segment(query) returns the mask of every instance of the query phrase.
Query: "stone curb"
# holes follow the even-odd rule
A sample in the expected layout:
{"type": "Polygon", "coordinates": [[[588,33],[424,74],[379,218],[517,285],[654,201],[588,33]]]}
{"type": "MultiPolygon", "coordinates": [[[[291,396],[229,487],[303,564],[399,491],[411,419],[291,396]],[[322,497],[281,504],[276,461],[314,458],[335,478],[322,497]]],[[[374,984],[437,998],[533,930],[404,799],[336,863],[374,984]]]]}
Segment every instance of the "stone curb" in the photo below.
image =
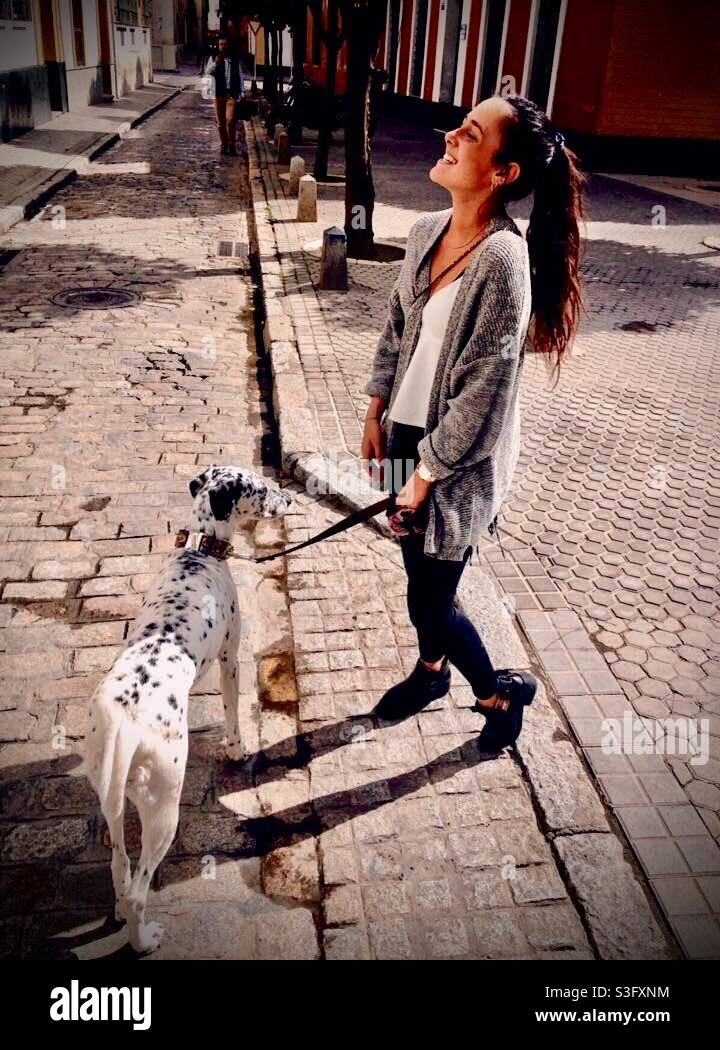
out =
{"type": "Polygon", "coordinates": [[[56,193],[75,180],[78,174],[82,172],[83,164],[92,161],[114,145],[132,129],[156,112],[185,89],[181,87],[170,90],[168,94],[154,103],[130,121],[126,121],[119,125],[115,131],[99,136],[86,151],[69,159],[64,168],[51,174],[41,185],[0,210],[0,235],[6,233],[16,224],[31,217],[56,193]]]}
{"type": "MultiPolygon", "coordinates": [[[[633,857],[609,822],[604,805],[558,710],[547,700],[542,680],[536,701],[530,709],[516,750],[542,825],[572,897],[581,915],[598,959],[668,959],[679,955],[657,907],[652,906],[641,876],[627,860],[633,857]]],[[[268,164],[267,152],[259,147],[266,135],[257,117],[246,124],[250,170],[250,183],[262,284],[259,292],[266,312],[265,343],[271,364],[274,409],[278,426],[283,470],[319,495],[332,495],[351,511],[358,510],[381,498],[378,492],[356,475],[332,469],[315,424],[294,327],[281,305],[283,264],[273,230],[266,172],[268,164]]],[[[528,636],[517,627],[502,599],[490,564],[490,575],[476,566],[467,567],[458,596],[468,613],[497,635],[494,652],[501,651],[513,666],[543,665],[528,636]],[[529,661],[525,644],[533,655],[529,661]]],[[[380,534],[393,535],[382,514],[369,522],[380,534]]]]}

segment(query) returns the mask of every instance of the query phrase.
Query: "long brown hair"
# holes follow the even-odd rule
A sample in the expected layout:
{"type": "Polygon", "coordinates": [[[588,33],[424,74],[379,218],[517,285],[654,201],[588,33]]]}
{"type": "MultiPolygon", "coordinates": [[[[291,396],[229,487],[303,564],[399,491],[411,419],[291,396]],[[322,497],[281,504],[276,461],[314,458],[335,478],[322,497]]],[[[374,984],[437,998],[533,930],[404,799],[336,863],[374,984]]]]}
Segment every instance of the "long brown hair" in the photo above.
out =
{"type": "Polygon", "coordinates": [[[562,135],[551,123],[547,116],[535,103],[521,96],[503,96],[514,111],[503,127],[503,143],[495,158],[501,165],[515,161],[521,169],[518,178],[500,191],[503,201],[521,200],[533,192],[533,203],[526,235],[530,262],[532,298],[532,321],[530,335],[533,351],[549,355],[556,354],[555,367],[558,379],[561,359],[572,341],[583,304],[578,272],[580,244],[579,222],[583,217],[583,190],[588,178],[580,169],[577,156],[566,146],[562,135]]]}

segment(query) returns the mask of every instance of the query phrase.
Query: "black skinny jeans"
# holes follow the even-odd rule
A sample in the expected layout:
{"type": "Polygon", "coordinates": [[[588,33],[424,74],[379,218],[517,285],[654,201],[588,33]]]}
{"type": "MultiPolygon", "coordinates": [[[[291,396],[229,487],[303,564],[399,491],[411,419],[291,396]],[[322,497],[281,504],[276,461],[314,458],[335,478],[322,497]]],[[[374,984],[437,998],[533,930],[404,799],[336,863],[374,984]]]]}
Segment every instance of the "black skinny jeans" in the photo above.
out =
{"type": "MultiPolygon", "coordinates": [[[[423,550],[425,533],[399,538],[408,581],[407,598],[409,616],[417,632],[420,657],[425,663],[434,663],[446,655],[466,679],[479,699],[487,699],[497,692],[497,677],[485,647],[475,627],[458,608],[455,597],[458,585],[472,548],[468,547],[461,561],[443,560],[426,555],[423,550]]],[[[392,490],[397,493],[410,476],[419,459],[417,445],[424,433],[422,428],[395,423],[392,444],[386,455],[392,464],[392,490]]]]}

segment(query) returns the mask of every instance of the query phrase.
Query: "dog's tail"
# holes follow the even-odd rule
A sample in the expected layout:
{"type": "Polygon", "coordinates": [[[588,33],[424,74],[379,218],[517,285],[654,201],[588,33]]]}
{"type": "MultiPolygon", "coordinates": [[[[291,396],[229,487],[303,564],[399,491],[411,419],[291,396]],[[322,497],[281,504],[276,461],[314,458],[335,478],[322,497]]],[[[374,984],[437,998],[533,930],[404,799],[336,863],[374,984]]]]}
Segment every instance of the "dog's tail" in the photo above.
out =
{"type": "Polygon", "coordinates": [[[108,820],[117,819],[122,814],[125,803],[125,790],[132,761],[138,745],[138,740],[125,723],[112,719],[105,734],[98,785],[98,793],[103,813],[108,820]]]}

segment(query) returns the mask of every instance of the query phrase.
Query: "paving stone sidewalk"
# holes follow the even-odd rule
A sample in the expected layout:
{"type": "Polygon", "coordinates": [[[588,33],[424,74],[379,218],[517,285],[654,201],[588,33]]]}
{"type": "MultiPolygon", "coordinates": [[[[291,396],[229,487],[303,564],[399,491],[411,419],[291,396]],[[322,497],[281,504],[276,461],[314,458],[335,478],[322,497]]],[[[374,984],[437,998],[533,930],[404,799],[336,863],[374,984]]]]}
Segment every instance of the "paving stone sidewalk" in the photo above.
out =
{"type": "MultiPolygon", "coordinates": [[[[2,592],[0,599],[0,673],[3,683],[0,717],[0,955],[22,958],[125,955],[126,931],[105,920],[112,910],[109,845],[102,817],[76,754],[91,693],[111,662],[189,507],[188,480],[213,461],[244,463],[273,476],[271,415],[267,408],[266,374],[256,352],[252,319],[252,284],[244,261],[218,253],[221,238],[247,245],[247,178],[242,161],[219,157],[211,105],[201,99],[196,80],[182,93],[53,198],[53,208],[15,226],[0,247],[16,253],[0,273],[2,369],[0,405],[2,592]],[[121,310],[58,305],[58,292],[104,288],[137,296],[137,303],[121,310]]],[[[250,769],[229,765],[223,753],[222,704],[215,670],[196,689],[191,708],[191,746],[177,838],[160,874],[148,908],[166,927],[165,941],[153,958],[315,958],[319,951],[312,911],[280,891],[279,863],[267,888],[263,871],[275,863],[238,824],[261,813],[250,769]]],[[[276,568],[261,574],[245,561],[233,566],[247,628],[240,654],[242,692],[247,702],[245,736],[252,754],[261,746],[256,690],[256,650],[266,654],[288,645],[275,627],[281,587],[276,568]]],[[[267,528],[236,538],[241,555],[274,538],[267,528]]],[[[128,842],[137,854],[138,828],[128,815],[128,842]]]]}
{"type": "MultiPolygon", "coordinates": [[[[514,493],[504,512],[506,559],[490,545],[486,563],[531,647],[547,687],[556,695],[604,796],[617,815],[687,955],[700,958],[720,956],[718,834],[720,705],[718,592],[719,472],[716,448],[720,256],[702,242],[718,231],[718,210],[600,176],[590,178],[583,273],[588,312],[558,388],[551,388],[543,362],[527,357],[521,394],[525,437],[514,493]],[[654,738],[668,717],[686,729],[701,726],[700,754],[663,752],[641,740],[632,754],[605,755],[600,745],[610,717],[654,738]]],[[[343,222],[343,186],[321,184],[318,223],[298,223],[281,174],[261,145],[258,153],[279,261],[268,286],[282,286],[284,315],[268,317],[278,340],[285,340],[290,319],[297,330],[297,357],[306,381],[311,422],[321,436],[319,447],[348,462],[357,456],[367,398],[362,393],[397,265],[350,261],[350,291],[312,294],[319,276],[319,247],[323,228],[343,222]]],[[[439,141],[421,130],[386,121],[375,142],[376,236],[401,244],[419,211],[447,207],[446,195],[426,179],[439,141]]],[[[311,168],[314,146],[309,139],[300,151],[311,168]]],[[[521,227],[528,209],[517,211],[521,227]]]]}
{"type": "Polygon", "coordinates": [[[61,188],[73,180],[79,171],[89,176],[94,171],[93,162],[110,146],[175,96],[188,81],[184,78],[173,77],[146,85],[111,103],[90,105],[74,111],[60,114],[40,126],[9,142],[0,144],[0,233],[7,231],[16,223],[33,214],[61,188]]]}

